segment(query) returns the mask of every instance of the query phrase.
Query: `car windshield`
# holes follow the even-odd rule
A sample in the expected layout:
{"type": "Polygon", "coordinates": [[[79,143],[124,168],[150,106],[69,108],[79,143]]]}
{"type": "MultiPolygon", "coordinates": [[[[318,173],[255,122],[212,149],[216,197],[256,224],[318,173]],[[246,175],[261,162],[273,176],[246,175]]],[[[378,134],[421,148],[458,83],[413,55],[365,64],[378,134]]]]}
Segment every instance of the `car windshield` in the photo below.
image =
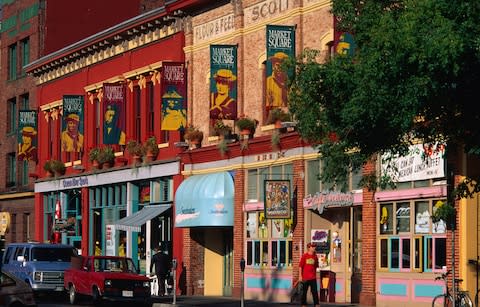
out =
{"type": "Polygon", "coordinates": [[[71,262],[71,257],[75,255],[73,248],[60,248],[40,247],[36,247],[32,249],[32,261],[40,261],[63,262],[71,262]]]}
{"type": "Polygon", "coordinates": [[[104,271],[109,272],[122,272],[135,273],[136,269],[134,265],[132,260],[128,258],[98,258],[94,260],[94,267],[95,271],[100,272],[104,271]]]}

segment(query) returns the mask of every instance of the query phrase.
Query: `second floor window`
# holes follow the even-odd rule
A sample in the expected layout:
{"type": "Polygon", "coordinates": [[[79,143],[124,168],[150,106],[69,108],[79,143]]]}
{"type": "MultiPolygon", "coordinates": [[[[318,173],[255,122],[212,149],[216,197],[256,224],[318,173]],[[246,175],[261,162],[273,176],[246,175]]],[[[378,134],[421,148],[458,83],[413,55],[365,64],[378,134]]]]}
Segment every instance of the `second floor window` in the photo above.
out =
{"type": "Polygon", "coordinates": [[[8,78],[9,80],[13,80],[17,79],[17,44],[13,44],[8,47],[8,73],[9,71],[8,78]]]}
{"type": "Polygon", "coordinates": [[[17,129],[16,130],[17,120],[17,105],[16,98],[13,98],[8,100],[7,105],[8,114],[7,123],[7,133],[15,133],[17,129]]]}
{"type": "Polygon", "coordinates": [[[24,75],[25,75],[24,66],[30,63],[30,45],[29,38],[26,38],[20,41],[21,63],[22,68],[21,70],[21,74],[24,75]]]}

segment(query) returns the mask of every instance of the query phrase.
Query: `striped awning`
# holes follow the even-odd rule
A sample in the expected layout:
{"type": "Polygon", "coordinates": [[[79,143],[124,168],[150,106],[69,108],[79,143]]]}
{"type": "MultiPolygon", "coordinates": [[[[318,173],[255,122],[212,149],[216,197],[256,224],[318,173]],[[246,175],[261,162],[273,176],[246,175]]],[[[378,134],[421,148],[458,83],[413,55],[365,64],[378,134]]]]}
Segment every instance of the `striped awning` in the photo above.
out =
{"type": "Polygon", "coordinates": [[[144,206],[144,208],[130,215],[119,220],[114,224],[116,229],[119,230],[138,232],[142,231],[141,230],[141,226],[150,220],[157,216],[162,214],[171,207],[171,203],[166,205],[150,205],[144,206]]]}

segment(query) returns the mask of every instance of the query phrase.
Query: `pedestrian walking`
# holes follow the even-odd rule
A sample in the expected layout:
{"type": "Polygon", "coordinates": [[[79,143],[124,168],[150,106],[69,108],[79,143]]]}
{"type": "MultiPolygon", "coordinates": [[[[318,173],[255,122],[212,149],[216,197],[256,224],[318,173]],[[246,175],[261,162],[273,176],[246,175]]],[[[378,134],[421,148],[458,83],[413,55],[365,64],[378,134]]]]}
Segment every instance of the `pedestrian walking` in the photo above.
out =
{"type": "Polygon", "coordinates": [[[154,248],[156,253],[152,256],[152,261],[150,267],[150,271],[153,272],[153,267],[155,267],[155,271],[154,271],[158,281],[158,296],[164,296],[166,292],[165,283],[166,279],[167,279],[170,267],[170,260],[166,250],[162,252],[158,246],[154,248]]]}
{"type": "Polygon", "coordinates": [[[299,281],[304,283],[303,290],[301,299],[301,303],[302,307],[306,307],[307,303],[307,292],[310,287],[315,307],[319,307],[319,300],[317,284],[317,268],[319,267],[319,263],[318,258],[315,251],[316,245],[315,243],[307,243],[307,252],[303,254],[300,260],[299,265],[299,281]]]}

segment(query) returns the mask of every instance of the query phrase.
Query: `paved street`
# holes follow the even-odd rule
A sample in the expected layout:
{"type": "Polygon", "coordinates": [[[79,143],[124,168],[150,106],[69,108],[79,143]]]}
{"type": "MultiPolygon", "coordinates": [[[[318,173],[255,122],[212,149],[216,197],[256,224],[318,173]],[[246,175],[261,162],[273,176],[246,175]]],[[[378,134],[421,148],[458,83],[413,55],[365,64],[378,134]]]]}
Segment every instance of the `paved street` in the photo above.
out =
{"type": "MultiPolygon", "coordinates": [[[[176,306],[172,304],[172,297],[164,298],[157,298],[154,307],[166,307],[177,306],[184,307],[202,306],[231,307],[236,307],[241,306],[241,301],[236,298],[215,297],[193,296],[181,296],[177,298],[176,306]]],[[[244,306],[247,307],[276,306],[291,307],[295,306],[296,307],[301,306],[297,303],[294,304],[290,303],[281,303],[261,301],[251,300],[244,300],[244,306]]],[[[351,306],[362,307],[355,304],[325,303],[321,303],[320,306],[323,307],[344,307],[351,306]]],[[[312,304],[308,306],[314,306],[312,304]]]]}
{"type": "MultiPolygon", "coordinates": [[[[173,304],[173,297],[154,297],[154,307],[203,307],[211,306],[222,307],[237,307],[241,306],[240,300],[236,298],[216,297],[192,296],[181,296],[177,297],[176,304],[173,304]]],[[[84,299],[80,300],[78,304],[74,305],[69,304],[66,296],[42,297],[37,300],[37,302],[39,307],[51,307],[84,306],[94,306],[90,300],[84,299]]],[[[299,304],[285,303],[280,303],[252,300],[244,300],[244,307],[266,307],[270,306],[293,307],[301,306],[299,304]]],[[[356,304],[328,303],[321,303],[320,307],[362,307],[356,304]]],[[[131,306],[131,304],[113,304],[116,306],[131,306]]],[[[313,304],[308,305],[313,307],[313,304]]]]}

